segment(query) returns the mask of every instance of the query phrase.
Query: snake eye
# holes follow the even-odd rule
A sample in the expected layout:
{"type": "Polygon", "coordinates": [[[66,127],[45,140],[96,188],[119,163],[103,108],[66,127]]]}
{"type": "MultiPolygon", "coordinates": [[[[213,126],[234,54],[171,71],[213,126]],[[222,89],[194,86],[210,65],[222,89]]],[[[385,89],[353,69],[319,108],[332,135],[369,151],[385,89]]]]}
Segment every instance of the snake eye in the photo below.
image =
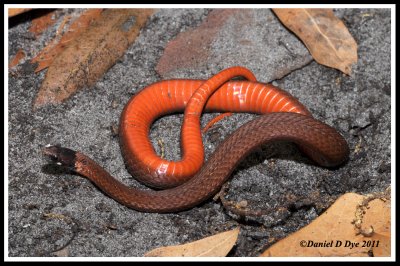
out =
{"type": "Polygon", "coordinates": [[[46,159],[47,159],[52,162],[59,162],[58,159],[59,158],[58,149],[57,145],[54,146],[49,144],[45,146],[45,147],[42,151],[42,152],[46,159]]]}
{"type": "Polygon", "coordinates": [[[50,160],[51,162],[55,162],[58,165],[62,165],[68,167],[72,167],[73,169],[75,162],[75,151],[65,148],[64,148],[59,145],[46,145],[46,146],[42,151],[44,156],[50,160]]]}
{"type": "Polygon", "coordinates": [[[54,162],[59,165],[62,165],[69,168],[74,169],[75,167],[76,156],[76,152],[70,149],[61,147],[60,145],[46,145],[46,147],[42,150],[43,154],[46,158],[50,159],[51,162],[54,162]]]}

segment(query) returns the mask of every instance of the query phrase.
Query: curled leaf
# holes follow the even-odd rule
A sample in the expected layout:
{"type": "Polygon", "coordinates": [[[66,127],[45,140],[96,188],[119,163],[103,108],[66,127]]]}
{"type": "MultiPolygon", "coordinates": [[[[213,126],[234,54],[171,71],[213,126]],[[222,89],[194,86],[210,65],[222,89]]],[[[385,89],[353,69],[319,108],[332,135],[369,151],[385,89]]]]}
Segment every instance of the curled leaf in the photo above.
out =
{"type": "Polygon", "coordinates": [[[226,256],[235,244],[237,240],[239,233],[239,228],[237,228],[232,230],[221,233],[196,241],[182,245],[162,247],[147,252],[144,256],[149,257],[222,257],[226,256]]]}
{"type": "Polygon", "coordinates": [[[342,21],[336,17],[331,9],[312,9],[302,8],[286,9],[274,8],[274,12],[285,26],[295,33],[303,42],[306,46],[315,60],[321,64],[338,69],[350,76],[352,64],[357,63],[357,44],[342,21]]]}

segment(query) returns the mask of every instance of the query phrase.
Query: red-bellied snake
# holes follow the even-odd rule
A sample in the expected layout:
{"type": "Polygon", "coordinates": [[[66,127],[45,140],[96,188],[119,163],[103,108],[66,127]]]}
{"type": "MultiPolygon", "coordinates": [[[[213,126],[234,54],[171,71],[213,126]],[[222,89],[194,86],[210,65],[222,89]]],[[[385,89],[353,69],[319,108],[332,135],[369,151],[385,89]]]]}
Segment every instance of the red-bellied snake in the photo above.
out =
{"type": "Polygon", "coordinates": [[[119,131],[121,148],[127,168],[133,176],[149,186],[169,189],[158,191],[144,190],[128,187],[112,176],[94,161],[82,153],[58,146],[49,146],[43,149],[43,153],[58,163],[63,165],[88,178],[113,199],[133,209],[149,212],[173,212],[191,208],[215,194],[221,187],[241,160],[261,145],[274,141],[282,140],[295,142],[313,160],[322,166],[331,167],[339,165],[348,158],[349,149],[346,141],[335,129],[311,117],[309,111],[291,95],[272,85],[258,83],[250,71],[241,67],[232,67],[221,72],[206,81],[200,80],[171,80],[155,83],[144,89],[138,94],[132,97],[122,112],[119,131]],[[239,128],[219,146],[203,166],[204,154],[200,128],[200,117],[203,110],[207,111],[226,112],[247,112],[265,114],[239,128]],[[150,127],[154,120],[163,115],[184,110],[185,114],[181,138],[183,159],[178,162],[172,162],[158,158],[148,138],[150,127]],[[227,81],[237,76],[243,76],[249,81],[227,81]]]}

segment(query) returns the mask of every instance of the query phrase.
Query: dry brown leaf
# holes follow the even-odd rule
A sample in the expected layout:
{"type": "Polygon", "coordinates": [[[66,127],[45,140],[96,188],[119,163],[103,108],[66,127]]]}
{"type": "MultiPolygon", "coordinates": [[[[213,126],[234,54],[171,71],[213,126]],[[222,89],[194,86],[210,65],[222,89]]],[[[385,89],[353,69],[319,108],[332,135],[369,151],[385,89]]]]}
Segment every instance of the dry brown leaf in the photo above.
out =
{"type": "Polygon", "coordinates": [[[365,196],[353,193],[347,193],[339,198],[328,210],[307,226],[278,242],[265,251],[261,256],[277,256],[281,257],[292,256],[312,257],[327,256],[332,256],[345,257],[350,256],[361,257],[373,255],[374,256],[390,256],[390,222],[391,218],[390,207],[391,200],[374,196],[365,196]],[[373,231],[368,232],[371,228],[372,225],[373,231]],[[312,246],[317,243],[320,246],[312,246]]]}
{"type": "Polygon", "coordinates": [[[56,21],[53,17],[55,13],[55,10],[44,15],[33,19],[30,26],[29,31],[35,34],[35,36],[38,36],[50,26],[54,24],[56,21]]]}
{"type": "Polygon", "coordinates": [[[39,63],[35,70],[36,73],[46,68],[51,65],[57,55],[64,51],[68,44],[86,30],[92,22],[101,16],[102,9],[88,9],[78,18],[71,24],[67,32],[60,38],[60,33],[68,20],[70,19],[70,16],[66,16],[60,26],[55,37],[39,54],[32,58],[31,63],[39,63]]]}
{"type": "Polygon", "coordinates": [[[68,247],[66,247],[62,249],[54,252],[52,252],[52,256],[53,255],[57,257],[69,257],[70,252],[69,251],[68,247]]]}
{"type": "Polygon", "coordinates": [[[11,68],[17,65],[20,61],[22,59],[25,57],[25,54],[23,50],[21,49],[19,49],[17,53],[14,57],[9,64],[9,68],[11,68]]]}
{"type": "Polygon", "coordinates": [[[108,9],[102,12],[101,17],[93,22],[79,37],[72,40],[63,52],[57,56],[47,72],[45,78],[34,102],[34,109],[49,103],[60,103],[72,95],[77,90],[85,86],[91,86],[121,57],[129,46],[136,38],[149,16],[153,13],[153,9],[108,9]]]}
{"type": "Polygon", "coordinates": [[[222,257],[226,256],[235,244],[237,240],[239,233],[240,229],[237,228],[232,230],[221,233],[208,237],[204,238],[200,240],[185,244],[181,245],[174,246],[170,246],[157,248],[146,253],[144,256],[149,257],[222,257]]]}
{"type": "Polygon", "coordinates": [[[331,9],[311,9],[303,8],[285,9],[275,8],[273,10],[283,24],[297,35],[301,39],[308,49],[315,60],[321,64],[338,69],[350,76],[352,64],[357,63],[357,44],[342,21],[336,17],[331,9]]]}
{"type": "Polygon", "coordinates": [[[33,8],[9,8],[8,11],[8,17],[12,17],[28,11],[32,9],[33,8]]]}
{"type": "Polygon", "coordinates": [[[371,237],[371,241],[379,241],[380,245],[379,248],[373,248],[373,254],[375,257],[390,256],[391,248],[391,227],[390,223],[391,217],[390,200],[384,201],[377,199],[368,203],[368,208],[363,216],[362,221],[361,231],[368,231],[368,230],[372,224],[374,232],[371,237]]]}

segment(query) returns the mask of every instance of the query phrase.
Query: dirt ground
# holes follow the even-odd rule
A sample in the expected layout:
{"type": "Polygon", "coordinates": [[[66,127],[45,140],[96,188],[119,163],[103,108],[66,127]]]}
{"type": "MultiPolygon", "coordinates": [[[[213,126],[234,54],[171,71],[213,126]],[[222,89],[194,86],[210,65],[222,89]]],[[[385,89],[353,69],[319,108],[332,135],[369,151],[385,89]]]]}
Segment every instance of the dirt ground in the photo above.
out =
{"type": "MultiPolygon", "coordinates": [[[[292,143],[282,143],[264,147],[244,161],[234,173],[229,183],[225,198],[234,202],[247,201],[247,208],[269,210],[269,214],[262,216],[239,216],[226,209],[219,200],[210,200],[190,210],[169,214],[145,213],[126,208],[104,194],[88,180],[50,164],[42,157],[41,150],[47,143],[58,144],[87,153],[113,175],[131,186],[145,188],[129,175],[124,166],[117,137],[110,128],[118,123],[121,111],[132,95],[154,82],[168,77],[155,71],[166,46],[180,33],[200,27],[215,10],[209,9],[160,9],[152,15],[136,40],[117,63],[92,87],[81,90],[61,105],[48,105],[33,112],[32,104],[47,71],[36,74],[29,60],[52,39],[60,21],[36,40],[28,30],[32,20],[11,21],[8,36],[9,60],[22,48],[27,56],[22,63],[8,72],[8,256],[13,257],[49,256],[98,257],[140,257],[146,252],[159,246],[174,245],[192,241],[239,226],[241,230],[237,244],[228,255],[234,257],[255,256],[280,239],[310,223],[338,197],[347,192],[370,193],[384,190],[391,185],[391,15],[390,9],[337,9],[334,13],[343,20],[358,45],[358,63],[354,66],[352,76],[345,75],[339,71],[314,62],[302,42],[286,29],[269,9],[239,11],[232,16],[247,18],[255,27],[235,27],[242,20],[226,19],[209,42],[208,53],[199,64],[169,72],[169,77],[199,79],[207,78],[229,66],[241,65],[252,70],[260,82],[270,82],[288,91],[309,108],[314,117],[336,128],[348,142],[351,151],[349,162],[336,169],[326,169],[315,165],[301,154],[292,143]],[[232,38],[242,38],[244,33],[251,42],[231,42],[232,38]]],[[[182,113],[158,119],[152,127],[150,136],[158,153],[157,139],[163,139],[166,159],[179,159],[179,136],[182,113]]],[[[236,114],[222,120],[203,136],[207,158],[219,143],[239,126],[254,118],[254,114],[236,114]]],[[[80,13],[75,9],[59,9],[58,15],[80,13]]],[[[205,124],[216,114],[204,114],[201,123],[205,124]]]]}

